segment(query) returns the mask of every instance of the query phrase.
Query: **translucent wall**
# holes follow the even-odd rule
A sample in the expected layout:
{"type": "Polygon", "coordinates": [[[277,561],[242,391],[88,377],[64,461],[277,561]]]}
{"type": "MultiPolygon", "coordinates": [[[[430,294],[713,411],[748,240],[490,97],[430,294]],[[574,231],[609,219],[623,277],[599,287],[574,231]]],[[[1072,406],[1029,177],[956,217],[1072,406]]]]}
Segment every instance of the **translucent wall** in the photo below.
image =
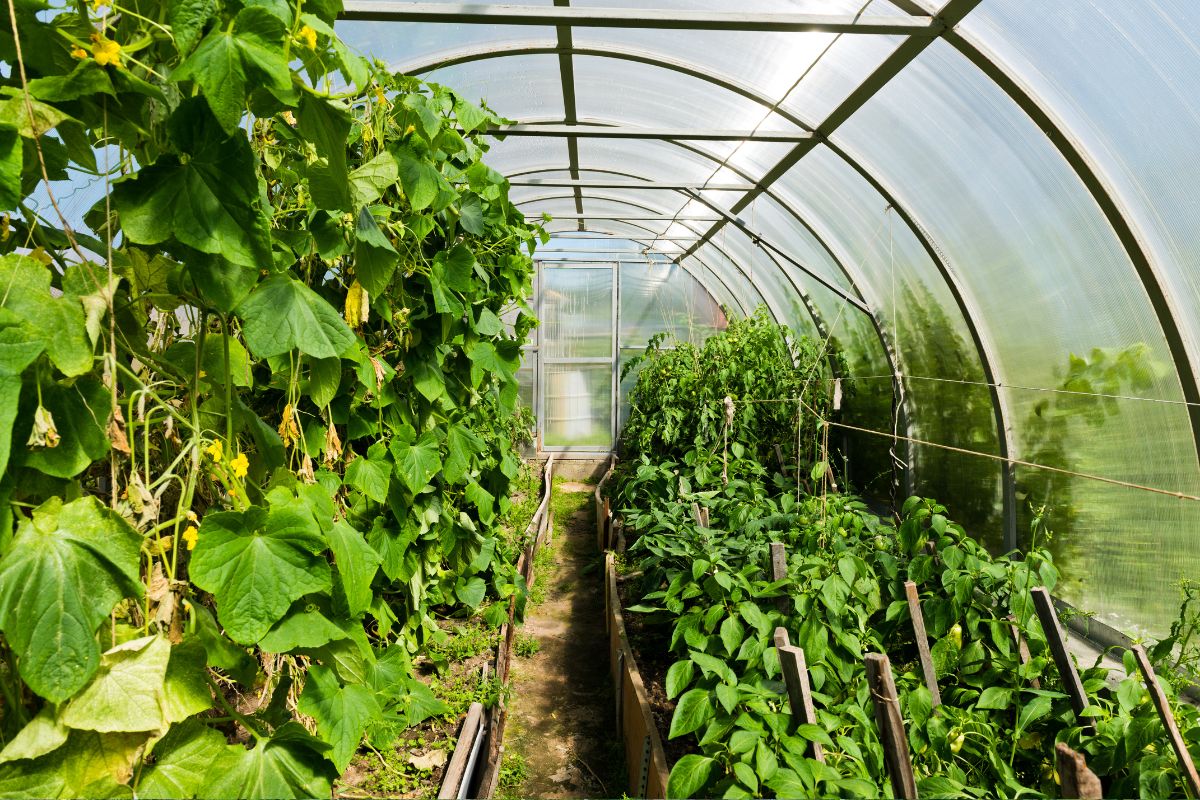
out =
{"type": "MultiPolygon", "coordinates": [[[[977,312],[976,321],[994,341],[997,372],[1016,432],[1015,457],[1049,466],[1119,480],[1179,487],[1195,485],[1195,453],[1176,375],[1151,307],[1119,242],[1076,176],[1032,122],[999,89],[947,45],[936,42],[841,129],[834,140],[862,159],[933,234],[977,312]],[[1083,386],[1110,386],[1114,393],[1149,398],[1135,406],[1105,403],[1105,413],[1090,415],[1056,390],[1069,389],[1077,376],[1083,386]]],[[[1160,519],[1161,505],[1144,506],[1141,494],[1115,499],[1112,486],[1083,479],[1065,479],[1044,470],[1018,471],[1019,510],[1025,523],[1045,504],[1055,537],[1052,546],[1067,576],[1060,590],[1063,597],[1129,629],[1141,625],[1162,632],[1169,608],[1146,598],[1157,593],[1163,569],[1200,569],[1200,561],[1180,523],[1180,505],[1160,519]],[[1148,562],[1142,550],[1128,546],[1131,530],[1145,530],[1161,557],[1148,562]]]]}
{"type": "MultiPolygon", "coordinates": [[[[699,281],[711,301],[746,312],[762,302],[779,321],[799,331],[831,336],[845,351],[855,380],[847,386],[843,420],[865,430],[839,441],[854,489],[888,498],[897,457],[912,465],[900,488],[938,497],[989,547],[1001,546],[998,408],[1011,432],[1011,457],[1075,474],[1022,466],[1016,472],[1021,543],[1029,544],[1028,522],[1045,505],[1063,575],[1061,596],[1130,631],[1162,633],[1173,614],[1174,594],[1165,583],[1200,570],[1200,551],[1190,543],[1200,519],[1200,504],[1118,486],[1101,479],[1200,495],[1196,447],[1172,354],[1134,263],[1074,167],[1018,104],[942,37],[896,74],[863,84],[904,44],[902,36],[574,27],[572,52],[544,52],[559,45],[558,30],[542,26],[340,24],[351,43],[403,67],[467,58],[430,75],[522,122],[563,122],[571,95],[579,121],[650,128],[798,131],[819,124],[855,94],[873,95],[831,134],[832,148],[818,143],[744,209],[745,191],[702,190],[704,200],[738,216],[674,268],[661,262],[687,253],[711,223],[633,219],[640,216],[707,213],[705,205],[680,192],[628,188],[580,189],[583,221],[572,189],[521,188],[513,194],[527,211],[558,214],[549,230],[603,232],[626,237],[642,268],[592,242],[556,257],[608,271],[608,296],[580,276],[553,278],[555,339],[530,347],[523,389],[543,413],[550,374],[557,385],[549,437],[573,447],[581,414],[614,431],[620,420],[619,370],[654,326],[669,326],[699,281]],[[587,333],[607,296],[612,337],[605,355],[587,333]],[[893,415],[893,369],[900,373],[905,404],[893,415]],[[894,430],[931,444],[894,444],[885,434],[894,430]]],[[[1200,166],[1190,151],[1200,128],[1195,96],[1200,68],[1200,7],[1190,0],[982,0],[957,30],[983,46],[1056,119],[1107,190],[1167,294],[1166,313],[1176,316],[1187,350],[1200,362],[1200,206],[1193,197],[1200,166]]],[[[675,184],[754,183],[771,174],[794,145],[764,142],[615,140],[581,136],[571,148],[563,138],[512,137],[496,144],[488,160],[508,175],[637,179],[675,184]]],[[[904,16],[902,8],[885,0],[745,0],[734,9],[722,0],[655,0],[658,9],[904,16]]],[[[571,7],[646,8],[639,0],[573,0],[571,7]]]]}

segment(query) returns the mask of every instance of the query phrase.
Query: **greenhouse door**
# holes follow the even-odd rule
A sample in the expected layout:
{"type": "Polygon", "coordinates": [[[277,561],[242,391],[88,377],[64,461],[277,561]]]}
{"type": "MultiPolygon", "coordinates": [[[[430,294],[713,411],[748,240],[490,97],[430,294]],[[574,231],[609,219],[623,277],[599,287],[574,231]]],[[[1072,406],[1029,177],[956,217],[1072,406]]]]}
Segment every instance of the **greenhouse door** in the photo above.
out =
{"type": "Polygon", "coordinates": [[[577,266],[542,265],[539,276],[538,315],[541,320],[537,386],[539,395],[538,434],[543,450],[554,452],[610,452],[615,438],[616,371],[618,271],[610,264],[583,263],[577,266]]]}

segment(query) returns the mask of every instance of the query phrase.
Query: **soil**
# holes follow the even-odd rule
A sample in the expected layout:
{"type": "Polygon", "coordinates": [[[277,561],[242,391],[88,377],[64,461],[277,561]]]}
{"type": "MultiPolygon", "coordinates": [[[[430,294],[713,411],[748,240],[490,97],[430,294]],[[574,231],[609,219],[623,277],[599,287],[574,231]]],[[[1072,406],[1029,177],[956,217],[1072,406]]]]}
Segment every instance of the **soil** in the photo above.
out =
{"type": "Polygon", "coordinates": [[[579,507],[562,526],[557,519],[553,535],[553,561],[540,566],[534,582],[547,584],[546,600],[532,610],[519,634],[537,639],[539,650],[530,658],[515,658],[511,668],[512,696],[505,740],[506,763],[520,756],[526,767],[521,785],[505,793],[514,797],[555,798],[594,797],[620,797],[626,791],[621,743],[615,729],[613,692],[608,672],[608,649],[603,617],[602,569],[594,544],[594,505],[590,498],[595,486],[567,482],[554,485],[555,492],[580,493],[579,507]]]}

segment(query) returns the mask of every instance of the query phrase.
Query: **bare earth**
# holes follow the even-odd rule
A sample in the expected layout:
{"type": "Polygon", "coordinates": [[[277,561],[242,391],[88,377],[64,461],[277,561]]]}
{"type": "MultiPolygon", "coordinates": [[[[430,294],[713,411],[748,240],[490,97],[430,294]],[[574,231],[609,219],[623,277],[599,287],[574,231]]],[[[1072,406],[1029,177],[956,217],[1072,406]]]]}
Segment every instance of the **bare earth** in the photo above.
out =
{"type": "Polygon", "coordinates": [[[555,492],[588,492],[588,503],[572,516],[566,530],[554,529],[554,562],[535,576],[536,583],[547,582],[547,600],[533,611],[521,632],[536,637],[541,649],[531,658],[515,658],[512,669],[513,695],[505,746],[524,755],[529,775],[516,796],[529,798],[621,797],[624,791],[619,741],[614,729],[613,691],[608,673],[608,651],[603,619],[602,576],[594,543],[594,511],[590,496],[594,486],[566,483],[556,485],[555,492]]]}

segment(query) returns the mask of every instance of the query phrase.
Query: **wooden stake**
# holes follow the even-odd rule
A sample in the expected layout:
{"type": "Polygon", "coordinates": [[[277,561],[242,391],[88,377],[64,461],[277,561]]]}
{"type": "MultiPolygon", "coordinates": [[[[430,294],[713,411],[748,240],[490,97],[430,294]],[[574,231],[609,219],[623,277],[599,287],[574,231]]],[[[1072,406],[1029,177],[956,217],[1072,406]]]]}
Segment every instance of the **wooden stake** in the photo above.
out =
{"type": "Polygon", "coordinates": [[[915,800],[917,793],[903,722],[899,706],[897,693],[888,657],[879,653],[868,653],[865,658],[867,677],[874,705],[875,715],[885,756],[894,797],[915,800]]]}
{"type": "MultiPolygon", "coordinates": [[[[1008,619],[1010,622],[1009,628],[1013,639],[1018,651],[1019,663],[1023,666],[1029,663],[1031,656],[1026,642],[1017,627],[1015,615],[1009,614],[1008,619]]],[[[1033,689],[1041,689],[1040,680],[1034,677],[1030,682],[1033,689]]]]}
{"type": "Polygon", "coordinates": [[[1141,645],[1133,645],[1132,651],[1142,673],[1151,698],[1162,721],[1177,757],[1190,786],[1194,797],[1200,797],[1200,778],[1192,758],[1182,737],[1172,713],[1166,695],[1158,683],[1154,669],[1141,645]]]}
{"type": "MultiPolygon", "coordinates": [[[[770,547],[771,573],[773,583],[787,578],[787,558],[784,544],[777,542],[771,542],[770,547]]],[[[776,599],[776,604],[780,611],[786,614],[791,604],[787,595],[776,599]]]]}
{"type": "Polygon", "coordinates": [[[1061,784],[1061,797],[1066,798],[1075,798],[1079,800],[1100,800],[1103,796],[1103,791],[1098,777],[1087,767],[1084,757],[1059,741],[1056,745],[1056,765],[1061,784]]]}
{"type": "Polygon", "coordinates": [[[692,516],[695,523],[698,526],[704,527],[703,517],[700,506],[697,502],[692,502],[691,507],[692,516]]]}
{"type": "Polygon", "coordinates": [[[788,466],[784,459],[782,448],[779,444],[774,444],[774,451],[778,461],[781,472],[786,476],[790,474],[788,466]]]}
{"type": "Polygon", "coordinates": [[[775,628],[773,635],[773,642],[775,647],[778,648],[790,646],[790,640],[789,635],[786,629],[780,626],[775,628]]]}
{"type": "Polygon", "coordinates": [[[1070,697],[1075,714],[1081,727],[1090,733],[1095,733],[1095,729],[1089,719],[1082,716],[1089,703],[1076,667],[1067,650],[1057,615],[1048,591],[1043,586],[1030,589],[1035,608],[1066,691],[1070,697]]]}
{"type": "Polygon", "coordinates": [[[942,704],[937,681],[936,671],[932,661],[925,624],[916,585],[913,581],[906,581],[904,585],[909,610],[921,666],[924,676],[926,686],[932,696],[932,706],[936,707],[942,704]]]}
{"type": "MultiPolygon", "coordinates": [[[[792,715],[799,723],[818,725],[812,698],[807,667],[802,648],[787,645],[781,646],[777,645],[781,666],[787,688],[792,715]]],[[[817,742],[810,742],[813,760],[824,763],[823,747],[817,742]]],[[[787,638],[786,632],[781,628],[776,628],[776,642],[781,632],[787,638]]]]}

